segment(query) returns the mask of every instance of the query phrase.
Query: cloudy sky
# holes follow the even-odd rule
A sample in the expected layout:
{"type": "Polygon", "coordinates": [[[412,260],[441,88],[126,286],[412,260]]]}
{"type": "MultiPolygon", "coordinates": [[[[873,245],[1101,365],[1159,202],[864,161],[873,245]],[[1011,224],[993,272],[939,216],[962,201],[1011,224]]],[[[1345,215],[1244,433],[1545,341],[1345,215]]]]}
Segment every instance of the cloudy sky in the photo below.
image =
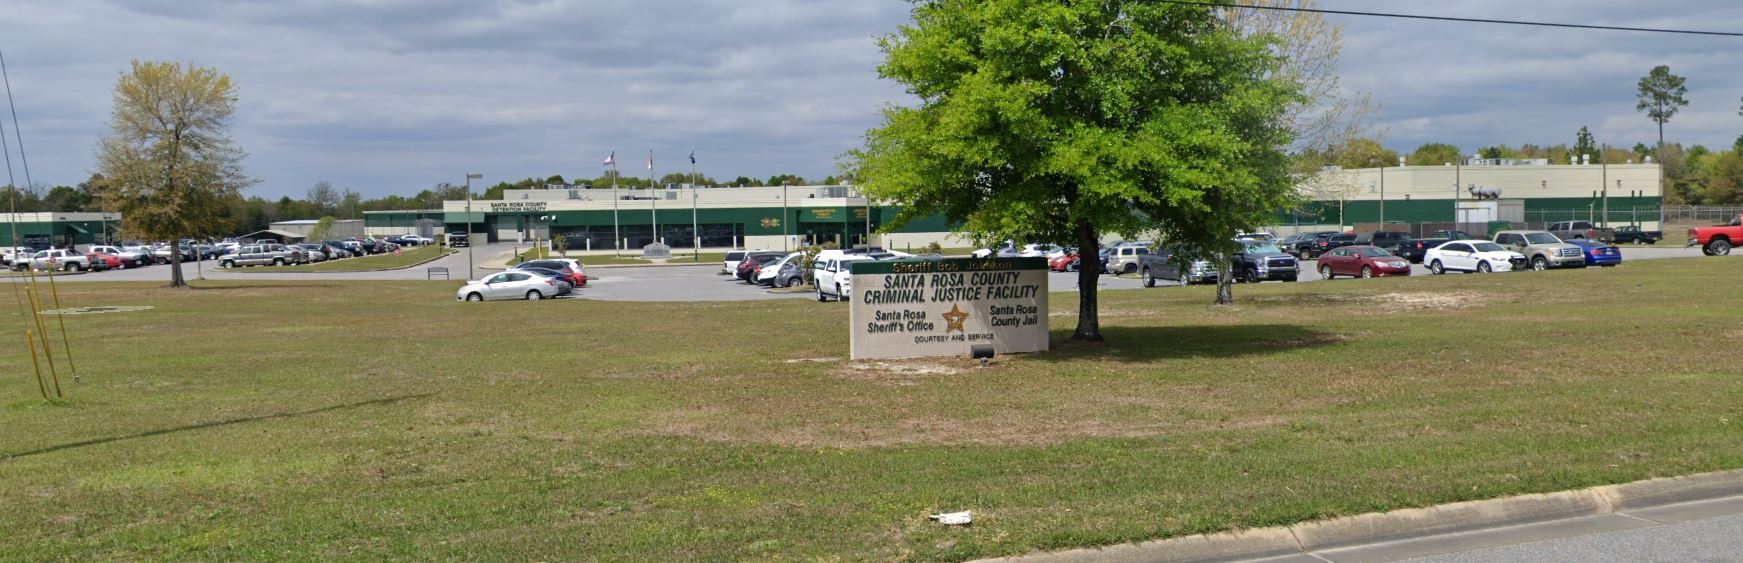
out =
{"type": "MultiPolygon", "coordinates": [[[[371,196],[412,192],[477,171],[490,183],[536,175],[594,176],[613,147],[626,174],[642,174],[646,149],[654,147],[658,173],[689,169],[685,156],[693,146],[703,173],[724,178],[792,173],[818,178],[834,171],[834,157],[855,146],[883,104],[909,102],[900,88],[876,78],[876,38],[906,20],[908,4],[900,0],[646,0],[640,2],[464,0],[5,0],[0,35],[34,178],[38,184],[73,184],[90,174],[94,141],[105,132],[113,83],[131,59],[187,61],[218,67],[238,80],[241,98],[233,130],[250,155],[246,169],[263,180],[252,192],[271,197],[300,194],[320,179],[371,196]]],[[[1489,143],[1571,143],[1579,126],[1590,125],[1600,141],[1627,146],[1656,138],[1652,122],[1634,111],[1635,83],[1652,65],[1665,64],[1689,79],[1691,104],[1668,125],[1668,139],[1726,147],[1743,131],[1738,109],[1743,83],[1737,58],[1743,39],[1334,17],[1345,29],[1343,84],[1381,102],[1386,145],[1406,150],[1429,141],[1453,142],[1469,152],[1489,143]]],[[[1418,4],[1370,0],[1321,0],[1325,8],[1743,32],[1743,2],[1705,1],[1609,2],[1588,0],[1468,1],[1418,4]]]]}

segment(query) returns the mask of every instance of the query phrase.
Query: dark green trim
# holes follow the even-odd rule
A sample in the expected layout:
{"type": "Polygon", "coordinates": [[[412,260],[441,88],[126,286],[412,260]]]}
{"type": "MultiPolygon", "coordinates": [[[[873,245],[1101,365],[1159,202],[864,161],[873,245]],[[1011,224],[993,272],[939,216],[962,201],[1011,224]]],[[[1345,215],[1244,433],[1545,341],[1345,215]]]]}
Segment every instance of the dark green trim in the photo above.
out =
{"type": "MultiPolygon", "coordinates": [[[[1603,198],[1540,198],[1522,199],[1526,221],[1585,219],[1589,216],[1588,205],[1598,214],[1602,214],[1603,198]]],[[[1448,199],[1386,200],[1384,220],[1389,223],[1454,222],[1454,200],[1448,199]]],[[[1642,221],[1657,221],[1662,199],[1657,197],[1609,197],[1610,223],[1631,221],[1637,210],[1642,221]]],[[[1304,224],[1339,224],[1339,201],[1313,201],[1305,204],[1299,212],[1284,211],[1278,214],[1279,225],[1304,224]]],[[[1380,202],[1375,200],[1347,201],[1342,208],[1343,224],[1376,223],[1381,221],[1380,202]]],[[[1466,199],[1460,202],[1478,201],[1466,199]]]]}
{"type": "MultiPolygon", "coordinates": [[[[866,208],[862,206],[796,207],[784,209],[780,207],[698,208],[692,218],[692,209],[679,200],[661,200],[656,217],[661,225],[716,224],[737,224],[747,236],[772,236],[809,233],[854,235],[863,234],[866,228],[866,208]]],[[[493,221],[499,226],[515,224],[521,217],[555,216],[546,224],[552,228],[612,226],[614,210],[599,210],[514,211],[432,212],[372,212],[365,215],[365,227],[413,227],[419,219],[437,219],[453,228],[463,229],[468,222],[478,225],[493,221]]],[[[616,225],[649,225],[653,214],[648,201],[624,201],[616,211],[616,225]]],[[[956,226],[940,215],[915,220],[888,230],[895,233],[953,232],[956,226]]],[[[871,229],[881,233],[900,213],[900,208],[884,206],[872,208],[871,229]]]]}

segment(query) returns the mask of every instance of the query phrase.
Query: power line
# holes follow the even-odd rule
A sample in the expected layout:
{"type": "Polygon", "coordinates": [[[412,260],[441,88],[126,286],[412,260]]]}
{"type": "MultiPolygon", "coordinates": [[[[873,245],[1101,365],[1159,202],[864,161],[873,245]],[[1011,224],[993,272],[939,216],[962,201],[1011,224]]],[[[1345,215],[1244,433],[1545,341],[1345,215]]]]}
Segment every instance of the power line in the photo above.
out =
{"type": "Polygon", "coordinates": [[[1212,7],[1247,9],[1375,17],[1470,23],[1478,23],[1580,29],[1716,36],[1743,37],[1743,33],[1693,30],[1629,27],[1509,20],[1372,12],[1274,6],[1260,6],[1229,3],[1203,2],[1184,0],[1157,0],[1163,3],[1212,7]]]}
{"type": "MultiPolygon", "coordinates": [[[[9,74],[6,70],[3,54],[0,54],[0,78],[4,78],[5,90],[14,126],[13,131],[20,149],[20,157],[28,188],[34,185],[29,169],[17,116],[15,103],[12,98],[10,87],[9,74]]],[[[10,163],[8,159],[8,166],[10,169],[10,163]]]]}

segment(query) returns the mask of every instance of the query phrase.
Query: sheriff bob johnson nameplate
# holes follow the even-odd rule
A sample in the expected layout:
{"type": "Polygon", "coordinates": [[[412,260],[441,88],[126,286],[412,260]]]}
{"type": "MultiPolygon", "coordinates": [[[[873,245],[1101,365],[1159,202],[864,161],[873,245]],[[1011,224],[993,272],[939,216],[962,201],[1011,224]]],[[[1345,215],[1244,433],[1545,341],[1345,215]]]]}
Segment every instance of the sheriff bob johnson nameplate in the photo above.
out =
{"type": "Polygon", "coordinates": [[[1048,350],[1048,275],[1044,258],[937,259],[863,260],[848,263],[852,279],[849,293],[852,359],[904,358],[930,356],[967,356],[972,345],[992,344],[996,354],[1039,352],[1048,350]]]}

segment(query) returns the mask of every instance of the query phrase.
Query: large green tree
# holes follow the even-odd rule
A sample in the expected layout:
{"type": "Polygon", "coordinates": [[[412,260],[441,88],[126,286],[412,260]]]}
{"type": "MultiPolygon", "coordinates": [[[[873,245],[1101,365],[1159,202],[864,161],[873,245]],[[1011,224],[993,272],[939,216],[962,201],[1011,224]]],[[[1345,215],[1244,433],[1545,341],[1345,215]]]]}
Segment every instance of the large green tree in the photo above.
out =
{"type": "Polygon", "coordinates": [[[1588,127],[1582,126],[1576,134],[1576,140],[1570,155],[1570,162],[1575,164],[1579,163],[1582,156],[1589,156],[1598,162],[1602,162],[1602,155],[1595,142],[1594,137],[1590,132],[1588,127]]]}
{"type": "Polygon", "coordinates": [[[1409,164],[1420,166],[1435,166],[1445,164],[1457,163],[1461,157],[1461,152],[1459,148],[1451,144],[1432,142],[1421,145],[1410,154],[1407,160],[1409,164]]]}
{"type": "MultiPolygon", "coordinates": [[[[1294,197],[1285,148],[1293,137],[1284,120],[1285,110],[1302,99],[1299,82],[1278,78],[1279,59],[1269,35],[1240,36],[1210,7],[1127,0],[935,0],[914,2],[910,23],[879,41],[887,56],[879,74],[903,84],[920,105],[885,109],[882,125],[869,131],[854,174],[871,196],[901,204],[900,222],[937,213],[962,223],[965,231],[984,240],[1073,241],[1084,256],[1095,256],[1101,234],[1157,232],[1173,243],[1199,251],[1225,251],[1237,230],[1261,224],[1294,197]]],[[[1097,311],[1098,262],[1088,259],[1079,273],[1079,318],[1073,340],[1101,341],[1097,311]]]]}
{"type": "Polygon", "coordinates": [[[1672,74],[1667,65],[1658,65],[1638,82],[1638,98],[1636,110],[1645,112],[1650,119],[1654,121],[1658,129],[1658,146],[1664,145],[1664,126],[1681,108],[1688,105],[1685,95],[1687,90],[1685,77],[1672,74]]]}
{"type": "MultiPolygon", "coordinates": [[[[123,214],[122,230],[131,236],[167,240],[174,244],[182,237],[204,237],[227,234],[226,220],[241,189],[255,182],[240,166],[245,154],[229,133],[228,122],[234,112],[237,97],[236,88],[227,75],[214,68],[176,63],[133,61],[130,71],[120,76],[114,92],[110,134],[99,140],[96,165],[105,182],[102,191],[109,207],[123,214]]],[[[171,252],[171,287],[186,287],[178,252],[171,252]]]]}

